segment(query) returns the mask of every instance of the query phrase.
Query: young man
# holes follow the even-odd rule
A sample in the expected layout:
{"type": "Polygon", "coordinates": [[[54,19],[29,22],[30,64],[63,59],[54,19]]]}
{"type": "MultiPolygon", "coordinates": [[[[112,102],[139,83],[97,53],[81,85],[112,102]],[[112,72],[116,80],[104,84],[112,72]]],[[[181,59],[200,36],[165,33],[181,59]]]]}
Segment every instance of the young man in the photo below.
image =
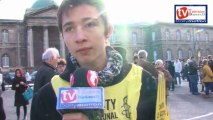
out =
{"type": "Polygon", "coordinates": [[[107,44],[108,39],[113,31],[113,26],[109,22],[106,15],[103,2],[102,0],[64,0],[59,8],[58,15],[58,23],[61,34],[62,32],[63,39],[70,53],[67,57],[67,66],[65,70],[61,75],[57,75],[52,78],[51,83],[43,87],[33,99],[31,111],[31,120],[89,120],[87,119],[94,120],[92,117],[82,113],[68,113],[61,115],[56,111],[57,93],[58,88],[65,87],[69,87],[70,74],[74,72],[77,67],[82,67],[97,71],[100,79],[98,86],[103,86],[104,88],[105,107],[102,119],[138,120],[155,120],[156,96],[157,92],[156,83],[149,73],[145,72],[142,68],[133,64],[129,64],[124,60],[120,54],[107,44]]]}

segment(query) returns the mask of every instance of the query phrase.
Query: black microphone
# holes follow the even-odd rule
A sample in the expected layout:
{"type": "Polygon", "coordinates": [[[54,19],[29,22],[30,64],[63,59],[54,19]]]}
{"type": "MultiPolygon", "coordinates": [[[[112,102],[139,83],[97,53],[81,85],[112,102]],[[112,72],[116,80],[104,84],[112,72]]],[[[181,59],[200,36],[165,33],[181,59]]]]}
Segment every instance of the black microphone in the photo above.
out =
{"type": "Polygon", "coordinates": [[[103,116],[104,110],[103,112],[104,106],[104,96],[103,87],[97,87],[99,79],[97,72],[84,68],[79,68],[74,71],[74,73],[70,75],[70,86],[72,87],[66,88],[60,88],[59,91],[59,95],[57,98],[57,109],[61,114],[70,113],[75,113],[80,112],[86,115],[91,120],[100,120],[103,116]]]}

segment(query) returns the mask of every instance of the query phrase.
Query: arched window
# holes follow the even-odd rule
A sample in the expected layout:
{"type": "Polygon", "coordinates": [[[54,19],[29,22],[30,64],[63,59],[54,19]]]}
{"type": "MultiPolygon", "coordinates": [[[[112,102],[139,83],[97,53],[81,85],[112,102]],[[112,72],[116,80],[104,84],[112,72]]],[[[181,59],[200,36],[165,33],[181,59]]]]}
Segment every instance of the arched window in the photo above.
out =
{"type": "Polygon", "coordinates": [[[156,38],[155,32],[152,32],[152,41],[154,42],[156,38]]]}
{"type": "Polygon", "coordinates": [[[188,51],[188,58],[192,57],[192,50],[190,48],[188,51]]]}
{"type": "Polygon", "coordinates": [[[179,59],[183,59],[183,51],[184,50],[180,49],[178,51],[178,57],[179,59]]]}
{"type": "Polygon", "coordinates": [[[4,29],[2,31],[2,42],[6,43],[6,41],[7,43],[9,38],[9,34],[8,30],[4,29]]]}
{"type": "Polygon", "coordinates": [[[167,60],[172,60],[172,52],[169,48],[167,51],[167,60]]]}
{"type": "Polygon", "coordinates": [[[181,40],[181,34],[180,30],[177,30],[176,33],[176,40],[181,40]]]}
{"type": "Polygon", "coordinates": [[[170,39],[170,33],[169,29],[166,29],[165,34],[165,39],[168,40],[170,39]]]}
{"type": "Polygon", "coordinates": [[[209,35],[207,31],[205,34],[205,41],[209,41],[209,35]]]}
{"type": "Polygon", "coordinates": [[[137,34],[138,33],[134,32],[132,34],[132,42],[135,46],[137,43],[137,34]]]}
{"type": "Polygon", "coordinates": [[[190,41],[191,40],[191,36],[190,31],[187,31],[186,35],[187,39],[187,41],[190,41]]]}
{"type": "Polygon", "coordinates": [[[9,56],[6,54],[4,54],[1,59],[2,59],[2,67],[9,67],[9,56]]]}
{"type": "Polygon", "coordinates": [[[157,52],[156,49],[153,53],[154,59],[155,62],[157,59],[157,52]]]}

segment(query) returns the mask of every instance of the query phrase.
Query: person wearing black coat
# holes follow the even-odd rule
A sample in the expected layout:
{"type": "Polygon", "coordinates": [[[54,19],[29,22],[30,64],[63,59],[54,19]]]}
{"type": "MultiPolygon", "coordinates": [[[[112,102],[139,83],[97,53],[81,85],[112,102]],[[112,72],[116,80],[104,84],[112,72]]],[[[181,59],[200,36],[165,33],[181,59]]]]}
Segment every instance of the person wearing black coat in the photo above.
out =
{"type": "Polygon", "coordinates": [[[5,111],[3,105],[3,99],[0,95],[0,120],[6,120],[6,116],[5,111]]]}
{"type": "MultiPolygon", "coordinates": [[[[172,62],[173,61],[167,61],[168,65],[167,68],[171,75],[173,79],[171,83],[171,88],[172,86],[171,90],[174,91],[175,87],[175,68],[172,62]]],[[[170,87],[169,88],[170,90],[170,87]]]]}
{"type": "Polygon", "coordinates": [[[55,48],[49,48],[42,54],[42,58],[43,64],[39,69],[35,77],[34,88],[34,93],[37,93],[39,89],[49,82],[50,82],[51,78],[55,75],[58,74],[57,70],[56,68],[58,63],[59,57],[59,51],[55,48]]]}
{"type": "Polygon", "coordinates": [[[26,119],[27,111],[27,106],[29,103],[29,101],[25,100],[22,94],[26,90],[28,86],[26,82],[26,78],[24,76],[24,74],[23,74],[21,69],[16,69],[15,72],[15,76],[13,80],[12,86],[12,90],[15,90],[15,99],[14,106],[16,106],[16,108],[17,120],[21,119],[20,118],[20,107],[23,106],[24,112],[24,120],[26,119]]]}

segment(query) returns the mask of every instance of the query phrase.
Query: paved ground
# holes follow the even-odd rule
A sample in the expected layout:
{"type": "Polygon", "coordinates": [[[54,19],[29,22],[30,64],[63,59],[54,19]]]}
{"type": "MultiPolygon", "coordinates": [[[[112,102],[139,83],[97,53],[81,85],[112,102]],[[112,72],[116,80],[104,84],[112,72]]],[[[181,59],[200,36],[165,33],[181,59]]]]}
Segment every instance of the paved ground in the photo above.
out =
{"type": "MultiPolygon", "coordinates": [[[[6,113],[7,119],[5,120],[17,120],[16,113],[16,107],[14,105],[14,96],[15,92],[13,90],[9,89],[7,89],[2,95],[4,102],[4,108],[6,113]]],[[[29,120],[30,116],[30,108],[31,104],[28,105],[27,104],[27,109],[28,115],[27,113],[28,120],[29,120]]],[[[23,107],[21,107],[21,116],[20,116],[22,120],[23,116],[23,107]]],[[[31,103],[31,101],[29,102],[31,103]]]]}
{"type": "MultiPolygon", "coordinates": [[[[181,85],[182,86],[176,86],[176,87],[175,91],[170,91],[170,95],[168,98],[168,109],[170,112],[171,120],[213,120],[213,97],[211,98],[203,98],[202,95],[197,95],[197,96],[189,94],[188,83],[189,82],[183,81],[181,85]]],[[[4,105],[4,107],[6,112],[7,118],[7,120],[16,120],[16,116],[14,104],[14,91],[9,89],[3,93],[4,105]]],[[[31,105],[29,103],[28,108],[28,119],[30,115],[30,107],[31,105]]],[[[23,115],[23,109],[21,109],[22,117],[23,115]]],[[[199,91],[201,85],[199,83],[199,91]]]]}

